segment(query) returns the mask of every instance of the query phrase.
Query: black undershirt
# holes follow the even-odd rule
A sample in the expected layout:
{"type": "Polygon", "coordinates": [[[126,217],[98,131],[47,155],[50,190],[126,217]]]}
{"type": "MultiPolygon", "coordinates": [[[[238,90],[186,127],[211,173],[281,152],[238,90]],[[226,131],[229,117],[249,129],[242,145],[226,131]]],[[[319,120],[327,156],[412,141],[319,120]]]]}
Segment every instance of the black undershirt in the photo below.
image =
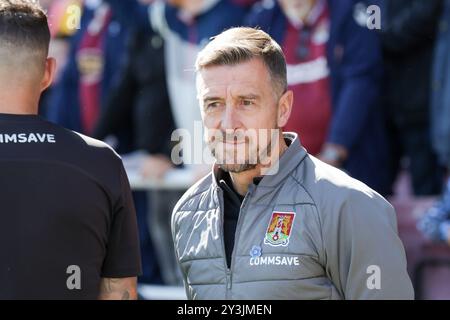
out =
{"type": "Polygon", "coordinates": [[[220,185],[224,192],[224,235],[225,249],[227,264],[230,269],[231,263],[231,259],[232,253],[234,246],[234,238],[239,215],[242,202],[244,197],[237,192],[234,188],[229,174],[224,172],[222,179],[220,181],[220,185]]]}
{"type": "MultiPolygon", "coordinates": [[[[240,212],[241,205],[245,197],[241,195],[236,191],[234,187],[229,173],[224,172],[220,180],[220,186],[224,192],[224,240],[227,265],[229,269],[231,266],[232,254],[234,246],[236,229],[240,212]]],[[[260,182],[261,178],[255,178],[253,183],[257,184],[260,182]]]]}

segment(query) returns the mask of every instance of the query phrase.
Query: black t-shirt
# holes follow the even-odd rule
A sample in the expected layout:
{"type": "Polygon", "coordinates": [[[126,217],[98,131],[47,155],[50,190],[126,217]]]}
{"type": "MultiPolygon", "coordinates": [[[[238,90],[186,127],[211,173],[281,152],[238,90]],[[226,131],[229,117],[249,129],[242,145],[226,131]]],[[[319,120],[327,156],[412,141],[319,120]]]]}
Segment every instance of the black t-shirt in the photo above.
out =
{"type": "Polygon", "coordinates": [[[136,216],[128,180],[120,158],[113,150],[103,143],[62,128],[33,115],[0,115],[0,299],[94,299],[98,297],[101,278],[117,278],[138,276],[141,271],[136,216]]]}
{"type": "Polygon", "coordinates": [[[235,239],[235,234],[238,220],[240,212],[240,208],[244,197],[239,194],[234,188],[229,173],[223,173],[220,181],[220,185],[224,193],[224,231],[224,239],[226,258],[228,267],[230,268],[232,255],[235,239]]]}

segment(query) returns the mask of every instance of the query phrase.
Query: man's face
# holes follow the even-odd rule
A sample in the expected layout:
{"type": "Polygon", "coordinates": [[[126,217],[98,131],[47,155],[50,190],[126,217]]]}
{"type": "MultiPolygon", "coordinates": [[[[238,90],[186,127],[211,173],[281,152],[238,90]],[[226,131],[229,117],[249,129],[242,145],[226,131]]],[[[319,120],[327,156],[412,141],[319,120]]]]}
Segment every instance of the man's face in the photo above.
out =
{"type": "Polygon", "coordinates": [[[257,164],[261,164],[261,159],[270,154],[269,146],[274,133],[280,134],[280,130],[270,130],[279,128],[278,117],[278,99],[268,69],[260,59],[254,59],[232,66],[213,66],[202,69],[198,74],[197,81],[199,98],[205,130],[207,143],[218,164],[226,171],[238,173],[255,168],[257,164]]]}
{"type": "Polygon", "coordinates": [[[314,6],[317,0],[278,0],[281,7],[285,14],[292,19],[297,20],[303,20],[309,13],[314,6]]]}

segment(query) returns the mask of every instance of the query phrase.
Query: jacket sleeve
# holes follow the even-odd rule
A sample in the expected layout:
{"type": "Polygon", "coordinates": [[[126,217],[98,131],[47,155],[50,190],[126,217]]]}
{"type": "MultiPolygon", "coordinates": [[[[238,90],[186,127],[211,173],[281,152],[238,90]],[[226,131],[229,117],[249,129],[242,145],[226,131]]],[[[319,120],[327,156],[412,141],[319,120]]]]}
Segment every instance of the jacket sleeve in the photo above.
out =
{"type": "Polygon", "coordinates": [[[376,107],[379,93],[380,77],[380,72],[382,65],[380,44],[378,34],[374,31],[360,25],[356,22],[354,17],[350,15],[345,21],[342,26],[341,38],[336,46],[332,49],[332,75],[334,84],[333,115],[328,142],[335,143],[350,149],[357,143],[360,136],[370,118],[371,111],[376,107]],[[342,56],[338,57],[340,51],[342,56]]]}
{"type": "Polygon", "coordinates": [[[193,300],[193,297],[189,288],[187,276],[182,267],[181,266],[178,251],[178,241],[176,235],[178,230],[177,229],[177,217],[178,217],[177,213],[181,205],[182,207],[184,195],[183,198],[178,201],[173,210],[171,218],[171,228],[172,238],[174,245],[175,257],[178,264],[183,278],[183,282],[187,299],[189,300],[193,300]]]}
{"type": "Polygon", "coordinates": [[[324,218],[324,243],[327,260],[326,265],[326,273],[340,293],[346,300],[367,299],[413,299],[415,294],[407,272],[405,251],[401,241],[397,234],[396,216],[393,207],[378,195],[372,191],[363,192],[351,190],[346,200],[328,208],[331,212],[324,218]]]}
{"type": "MultiPolygon", "coordinates": [[[[410,54],[411,50],[425,42],[430,42],[435,34],[435,20],[439,17],[439,13],[442,7],[442,0],[431,0],[427,1],[415,0],[409,2],[404,6],[403,10],[399,10],[395,15],[387,15],[389,16],[381,30],[382,35],[383,47],[390,52],[410,54]]],[[[387,6],[389,0],[385,0],[387,6]]]]}

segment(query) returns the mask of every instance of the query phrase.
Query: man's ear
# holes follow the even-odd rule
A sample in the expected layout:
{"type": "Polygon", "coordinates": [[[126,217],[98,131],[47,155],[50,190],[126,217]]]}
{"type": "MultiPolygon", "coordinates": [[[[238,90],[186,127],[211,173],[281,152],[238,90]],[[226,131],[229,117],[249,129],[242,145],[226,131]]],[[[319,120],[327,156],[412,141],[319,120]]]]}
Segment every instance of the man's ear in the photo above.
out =
{"type": "Polygon", "coordinates": [[[283,94],[279,101],[278,110],[278,116],[277,123],[279,128],[283,128],[287,123],[291,114],[294,96],[293,98],[293,92],[289,89],[287,92],[283,94]]]}
{"type": "Polygon", "coordinates": [[[56,66],[56,60],[53,58],[47,58],[46,60],[45,67],[45,71],[44,76],[42,80],[41,87],[41,92],[45,91],[52,83],[55,74],[56,66]]]}

